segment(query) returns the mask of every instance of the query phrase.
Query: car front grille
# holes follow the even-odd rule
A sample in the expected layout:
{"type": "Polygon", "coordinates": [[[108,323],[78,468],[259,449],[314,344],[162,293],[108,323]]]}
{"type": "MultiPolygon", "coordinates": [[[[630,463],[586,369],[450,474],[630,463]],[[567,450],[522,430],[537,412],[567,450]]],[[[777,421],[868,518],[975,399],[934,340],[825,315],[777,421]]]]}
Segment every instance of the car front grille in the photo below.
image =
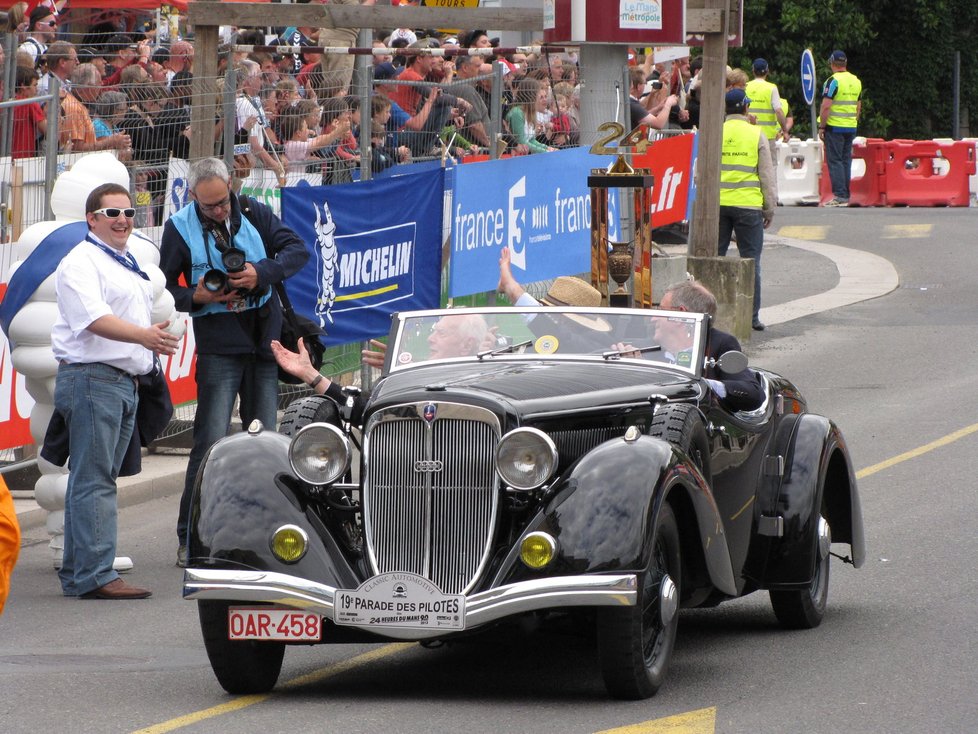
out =
{"type": "Polygon", "coordinates": [[[489,555],[498,506],[499,489],[493,455],[501,433],[497,416],[486,409],[456,404],[428,402],[396,406],[376,412],[367,423],[364,440],[363,509],[368,556],[374,573],[401,571],[419,574],[436,584],[446,593],[465,593],[475,584],[489,555]]]}

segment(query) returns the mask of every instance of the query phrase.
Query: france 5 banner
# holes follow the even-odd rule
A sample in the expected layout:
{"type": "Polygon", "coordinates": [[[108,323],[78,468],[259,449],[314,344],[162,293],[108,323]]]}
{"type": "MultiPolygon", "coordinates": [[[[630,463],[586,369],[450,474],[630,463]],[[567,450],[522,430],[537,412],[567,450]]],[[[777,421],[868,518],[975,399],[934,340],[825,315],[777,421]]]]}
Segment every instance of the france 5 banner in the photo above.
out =
{"type": "MultiPolygon", "coordinates": [[[[513,273],[518,281],[525,283],[590,271],[590,247],[591,205],[587,178],[593,168],[606,169],[613,159],[609,156],[592,155],[584,147],[461,166],[454,170],[455,182],[451,215],[452,237],[449,294],[454,297],[495,290],[498,282],[498,262],[501,248],[510,247],[513,273]]],[[[616,188],[609,192],[609,240],[618,238],[618,200],[616,188]]]]}
{"type": "Polygon", "coordinates": [[[388,334],[391,314],[398,311],[439,307],[444,173],[439,169],[396,178],[324,187],[302,186],[282,189],[282,220],[301,236],[313,254],[304,269],[286,281],[287,290],[296,311],[318,322],[327,333],[326,344],[330,347],[388,334]]]}

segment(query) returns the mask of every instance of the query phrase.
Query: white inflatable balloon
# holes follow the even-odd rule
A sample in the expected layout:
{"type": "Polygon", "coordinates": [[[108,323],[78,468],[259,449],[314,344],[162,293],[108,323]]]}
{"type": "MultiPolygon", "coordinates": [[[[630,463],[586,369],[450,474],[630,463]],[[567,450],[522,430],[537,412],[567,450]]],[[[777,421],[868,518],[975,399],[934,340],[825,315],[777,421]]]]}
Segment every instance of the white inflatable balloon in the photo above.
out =
{"type": "MultiPolygon", "coordinates": [[[[11,353],[13,367],[26,377],[26,390],[36,402],[30,416],[30,428],[33,439],[40,446],[53,410],[54,381],[58,365],[52,354],[50,335],[58,313],[54,279],[53,274],[45,279],[22,309],[10,320],[10,340],[16,344],[11,353]]],[[[85,203],[92,190],[105,183],[117,183],[131,190],[128,169],[110,153],[93,153],[79,158],[71,168],[59,176],[52,190],[51,204],[56,220],[34,224],[24,231],[15,247],[22,262],[42,240],[65,225],[85,219],[85,203]]],[[[60,568],[63,550],[63,513],[68,476],[68,470],[38,458],[38,466],[41,476],[35,486],[35,498],[40,506],[49,511],[46,526],[51,539],[52,563],[60,568]]],[[[157,245],[135,232],[128,244],[141,268],[148,274],[153,285],[153,322],[170,321],[169,331],[181,337],[186,328],[187,319],[175,311],[173,298],[165,288],[165,277],[159,267],[159,253],[157,245]]],[[[131,560],[117,557],[116,569],[132,568],[131,560]]]]}

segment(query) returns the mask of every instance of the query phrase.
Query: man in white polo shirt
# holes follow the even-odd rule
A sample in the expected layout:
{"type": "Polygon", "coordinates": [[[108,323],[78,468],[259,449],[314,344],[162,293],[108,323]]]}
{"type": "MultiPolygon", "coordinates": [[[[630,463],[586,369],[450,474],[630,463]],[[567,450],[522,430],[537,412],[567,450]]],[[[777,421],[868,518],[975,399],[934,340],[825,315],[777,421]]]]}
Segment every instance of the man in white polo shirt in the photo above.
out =
{"type": "Polygon", "coordinates": [[[136,599],[150,597],[151,591],[126,584],[113,568],[117,537],[116,480],[134,428],[138,400],[136,378],[153,370],[155,354],[174,354],[178,338],[164,331],[169,322],[152,324],[153,285],[127,248],[135,214],[127,188],[116,184],[104,184],[93,190],[86,201],[87,236],[60,261],[55,278],[59,314],[52,331],[52,350],[59,364],[55,390],[55,407],[68,423],[70,472],[66,497],[64,554],[59,576],[64,594],[89,599],[136,599]]]}

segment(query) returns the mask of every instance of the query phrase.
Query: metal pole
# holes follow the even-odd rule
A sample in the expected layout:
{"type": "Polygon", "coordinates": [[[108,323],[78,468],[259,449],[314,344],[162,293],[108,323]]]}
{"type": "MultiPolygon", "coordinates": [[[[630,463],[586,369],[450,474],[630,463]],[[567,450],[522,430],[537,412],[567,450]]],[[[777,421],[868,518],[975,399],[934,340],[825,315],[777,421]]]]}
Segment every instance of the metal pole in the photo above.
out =
{"type": "Polygon", "coordinates": [[[490,98],[490,128],[489,132],[490,144],[490,160],[497,160],[499,156],[499,142],[502,138],[502,97],[503,75],[503,64],[497,60],[492,63],[493,77],[490,98]]]}
{"type": "MultiPolygon", "coordinates": [[[[10,33],[3,36],[3,47],[6,61],[3,69],[4,83],[3,101],[13,99],[15,92],[15,74],[16,34],[10,33]]],[[[0,115],[0,158],[5,158],[11,154],[13,109],[4,109],[0,115]]]]}
{"type": "Polygon", "coordinates": [[[954,140],[960,140],[960,68],[961,62],[960,55],[960,51],[955,51],[952,76],[952,124],[951,135],[954,140]]]}
{"type": "Polygon", "coordinates": [[[226,71],[224,79],[222,94],[223,122],[223,159],[233,177],[234,167],[234,141],[237,128],[235,100],[238,83],[237,78],[238,71],[234,70],[229,67],[226,71]]]}
{"type": "MultiPolygon", "coordinates": [[[[372,174],[372,161],[371,134],[372,127],[371,100],[374,65],[363,63],[355,77],[356,83],[356,93],[360,99],[360,129],[359,133],[360,163],[360,175],[361,181],[371,180],[372,174]]],[[[369,46],[372,45],[373,29],[361,29],[358,44],[369,46]]],[[[359,68],[365,58],[357,57],[357,64],[359,68]]]]}
{"type": "Polygon", "coordinates": [[[57,161],[59,145],[59,131],[58,126],[60,115],[60,78],[50,74],[49,91],[51,99],[46,106],[47,119],[45,173],[44,200],[45,214],[48,219],[55,219],[51,206],[51,198],[54,182],[57,176],[57,161]]]}

